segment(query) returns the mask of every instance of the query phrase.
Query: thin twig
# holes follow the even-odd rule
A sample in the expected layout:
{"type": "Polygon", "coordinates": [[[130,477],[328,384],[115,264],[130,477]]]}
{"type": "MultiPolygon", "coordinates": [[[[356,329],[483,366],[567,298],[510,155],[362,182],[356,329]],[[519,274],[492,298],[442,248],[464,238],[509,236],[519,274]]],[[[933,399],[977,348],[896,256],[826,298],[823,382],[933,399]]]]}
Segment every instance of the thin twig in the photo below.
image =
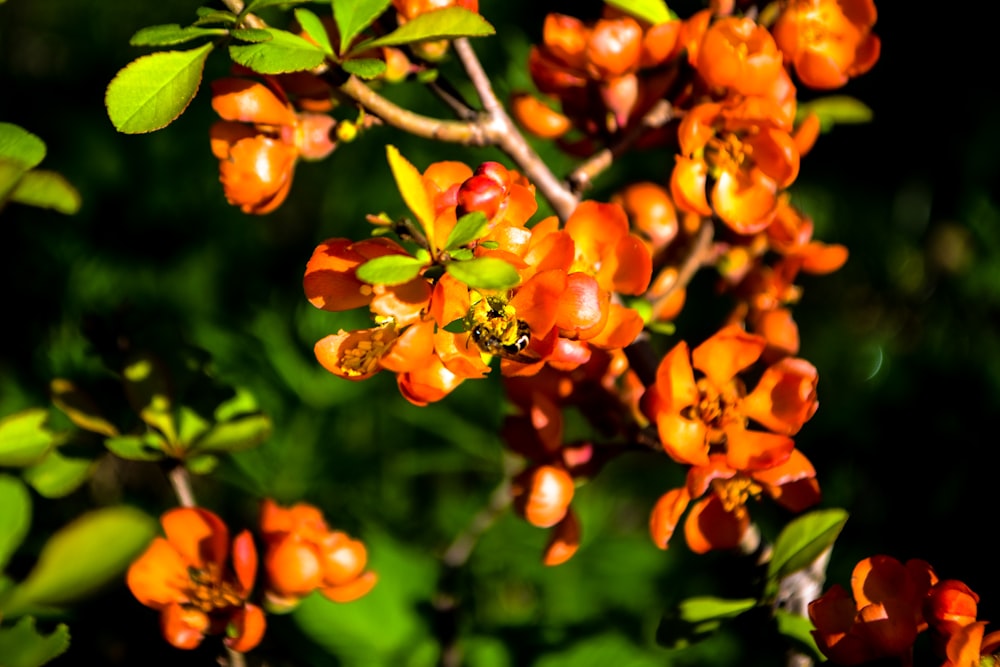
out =
{"type": "Polygon", "coordinates": [[[714,234],[714,221],[710,218],[704,218],[701,224],[690,244],[686,254],[679,266],[670,265],[662,270],[676,268],[677,274],[675,281],[663,292],[655,295],[653,305],[654,313],[659,304],[663,303],[676,291],[687,286],[704,263],[709,254],[714,234]]]}
{"type": "Polygon", "coordinates": [[[177,465],[172,468],[168,474],[168,478],[177,496],[179,504],[184,507],[196,507],[197,503],[191,486],[190,479],[186,470],[183,465],[177,465]]]}

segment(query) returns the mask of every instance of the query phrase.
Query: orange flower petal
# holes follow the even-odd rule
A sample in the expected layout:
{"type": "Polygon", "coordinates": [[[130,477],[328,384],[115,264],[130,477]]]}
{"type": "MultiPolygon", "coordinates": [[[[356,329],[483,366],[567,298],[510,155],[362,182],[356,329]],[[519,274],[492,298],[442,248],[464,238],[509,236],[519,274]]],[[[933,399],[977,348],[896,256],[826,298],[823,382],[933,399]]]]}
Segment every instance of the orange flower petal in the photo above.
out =
{"type": "Polygon", "coordinates": [[[212,107],[224,120],[274,125],[294,126],[297,121],[294,111],[268,87],[261,83],[247,79],[235,78],[225,78],[212,82],[212,107]]]}
{"type": "Polygon", "coordinates": [[[716,549],[732,549],[738,546],[749,524],[748,516],[739,517],[734,514],[726,512],[715,494],[711,495],[695,504],[691,509],[686,519],[684,529],[686,541],[692,552],[701,554],[716,549]]]}
{"type": "Polygon", "coordinates": [[[199,646],[210,626],[209,617],[202,611],[175,603],[168,606],[161,612],[161,630],[165,639],[176,648],[190,650],[199,646]]]}
{"type": "Polygon", "coordinates": [[[659,498],[650,515],[650,534],[655,545],[661,549],[667,549],[671,538],[681,517],[689,504],[690,498],[686,488],[682,487],[669,491],[659,498]]]}
{"type": "Polygon", "coordinates": [[[352,581],[342,585],[325,587],[320,589],[320,593],[332,601],[340,603],[344,603],[353,601],[362,597],[371,591],[379,580],[376,572],[368,571],[352,581]]]}
{"type": "Polygon", "coordinates": [[[564,518],[557,524],[553,528],[543,554],[543,563],[547,566],[555,566],[566,562],[576,553],[580,545],[581,533],[580,523],[575,513],[569,508],[564,518]]]}
{"type": "Polygon", "coordinates": [[[673,459],[679,463],[697,466],[708,464],[709,446],[707,440],[707,428],[703,421],[686,419],[676,412],[664,412],[657,417],[656,422],[659,436],[665,452],[673,459]]]}
{"type": "Polygon", "coordinates": [[[742,471],[760,470],[772,468],[786,461],[794,448],[794,441],[789,437],[772,433],[744,429],[740,426],[734,426],[726,429],[727,443],[727,463],[732,469],[742,471]]]}
{"type": "Polygon", "coordinates": [[[744,398],[742,405],[743,413],[774,432],[789,435],[793,435],[799,431],[804,423],[813,416],[818,408],[816,393],[818,373],[815,367],[804,359],[787,357],[767,368],[754,390],[744,398]]]}
{"type": "Polygon", "coordinates": [[[249,530],[244,530],[233,540],[232,555],[233,567],[244,593],[249,592],[253,587],[258,565],[258,556],[252,535],[249,530]]]}
{"type": "Polygon", "coordinates": [[[146,551],[129,567],[126,579],[128,587],[140,603],[159,610],[172,603],[179,603],[187,600],[186,588],[189,584],[188,568],[189,564],[166,539],[158,537],[153,539],[146,551]]]}
{"type": "Polygon", "coordinates": [[[716,387],[723,387],[741,371],[753,364],[761,355],[767,343],[762,337],[748,333],[734,323],[721,329],[694,349],[692,353],[693,366],[703,372],[716,387]]]}
{"type": "Polygon", "coordinates": [[[671,174],[670,187],[671,195],[677,207],[682,211],[705,216],[712,216],[712,209],[708,202],[706,189],[708,168],[704,160],[695,160],[679,155],[675,159],[675,165],[671,174]]]}
{"type": "MultiPolygon", "coordinates": [[[[245,604],[241,609],[234,613],[230,619],[231,636],[227,636],[225,640],[226,645],[234,651],[243,652],[250,651],[258,645],[263,637],[266,627],[266,618],[262,608],[252,604],[245,604]]],[[[228,635],[230,630],[226,629],[228,635]]]]}
{"type": "Polygon", "coordinates": [[[218,516],[207,510],[200,508],[180,507],[167,512],[160,518],[167,539],[187,563],[199,568],[209,564],[221,565],[226,559],[229,549],[229,535],[227,526],[218,516]]]}

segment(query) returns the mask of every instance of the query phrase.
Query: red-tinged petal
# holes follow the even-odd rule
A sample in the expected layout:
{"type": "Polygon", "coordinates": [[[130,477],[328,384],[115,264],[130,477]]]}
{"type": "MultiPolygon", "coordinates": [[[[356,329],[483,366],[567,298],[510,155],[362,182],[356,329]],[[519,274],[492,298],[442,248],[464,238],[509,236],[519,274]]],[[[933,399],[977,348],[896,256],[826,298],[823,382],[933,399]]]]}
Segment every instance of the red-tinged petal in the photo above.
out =
{"type": "Polygon", "coordinates": [[[639,237],[633,234],[628,234],[619,240],[606,264],[608,271],[602,264],[599,280],[613,291],[623,294],[639,295],[645,292],[649,285],[652,275],[652,258],[648,247],[639,237]],[[609,275],[608,286],[605,282],[605,275],[609,275]]]}
{"type": "Polygon", "coordinates": [[[307,264],[304,280],[304,289],[308,300],[315,307],[335,312],[369,305],[372,297],[371,287],[358,280],[355,274],[356,268],[367,260],[353,248],[354,242],[345,238],[329,239],[315,248],[311,258],[307,264]]]}
{"type": "Polygon", "coordinates": [[[929,591],[925,604],[926,615],[939,631],[949,634],[959,627],[963,627],[975,622],[978,612],[979,596],[975,593],[963,582],[955,580],[943,580],[934,585],[929,591]]]}
{"type": "Polygon", "coordinates": [[[853,62],[847,71],[848,76],[853,77],[858,76],[868,71],[878,60],[880,56],[881,42],[877,36],[869,34],[856,49],[853,62]]]}
{"type": "Polygon", "coordinates": [[[580,545],[581,533],[580,523],[575,513],[569,508],[564,518],[553,527],[543,554],[543,563],[547,566],[556,566],[566,562],[576,553],[580,545]]]}
{"type": "Polygon", "coordinates": [[[320,591],[323,595],[332,601],[340,603],[344,603],[353,601],[362,597],[371,591],[379,580],[376,572],[368,571],[352,581],[343,585],[321,588],[320,591]]]}
{"type": "Polygon", "coordinates": [[[980,659],[982,655],[990,655],[983,651],[983,637],[986,621],[980,621],[960,628],[953,633],[948,639],[945,650],[948,661],[943,667],[957,667],[976,666],[982,663],[980,659]]]}
{"type": "Polygon", "coordinates": [[[599,333],[606,321],[611,294],[602,289],[592,276],[579,272],[567,274],[566,288],[559,300],[557,311],[556,326],[564,337],[585,340],[599,333]]]}
{"type": "Polygon", "coordinates": [[[661,549],[667,549],[671,538],[681,517],[689,504],[690,498],[686,488],[682,487],[669,491],[659,498],[650,515],[650,534],[655,545],[661,549]]]}
{"type": "Polygon", "coordinates": [[[186,562],[196,567],[203,567],[208,564],[221,565],[227,558],[229,547],[229,535],[227,525],[216,515],[206,509],[183,507],[168,511],[160,518],[164,531],[168,540],[186,562]]]}
{"type": "Polygon", "coordinates": [[[503,216],[503,222],[510,226],[523,227],[537,211],[538,206],[533,187],[529,187],[518,183],[513,183],[510,187],[507,199],[507,206],[503,216]]]}
{"type": "Polygon", "coordinates": [[[515,309],[518,319],[524,320],[529,326],[532,336],[544,337],[555,327],[563,294],[567,287],[567,274],[562,269],[552,269],[537,273],[525,282],[511,299],[510,304],[515,309]]]}
{"type": "Polygon", "coordinates": [[[638,312],[616,303],[611,303],[609,308],[607,321],[601,333],[587,341],[590,345],[605,349],[619,349],[630,345],[642,331],[644,323],[638,312]]]}
{"type": "Polygon", "coordinates": [[[898,656],[911,650],[918,633],[912,610],[893,603],[875,603],[861,608],[858,613],[858,617],[862,624],[861,628],[864,635],[876,653],[886,656],[898,656]]]}
{"type": "Polygon", "coordinates": [[[210,128],[210,145],[213,155],[220,160],[229,159],[231,147],[240,140],[256,136],[260,133],[252,126],[244,123],[225,121],[216,121],[210,128]]]}
{"type": "Polygon", "coordinates": [[[243,653],[251,650],[259,644],[263,637],[266,627],[266,616],[261,608],[252,604],[246,604],[231,616],[227,634],[232,634],[226,637],[225,642],[230,649],[243,653]]]}
{"type": "Polygon", "coordinates": [[[796,149],[800,158],[806,155],[813,147],[819,136],[821,129],[821,122],[819,116],[814,112],[810,112],[796,128],[793,134],[796,149]]]}
{"type": "Polygon", "coordinates": [[[294,111],[270,89],[261,83],[247,79],[233,78],[226,78],[212,82],[212,107],[224,120],[274,125],[282,125],[291,126],[296,124],[296,117],[294,111]]]}
{"type": "Polygon", "coordinates": [[[686,477],[685,487],[692,498],[700,498],[708,491],[713,481],[717,479],[726,480],[736,476],[737,472],[728,466],[725,455],[719,454],[711,454],[706,464],[689,467],[686,477]]]}
{"type": "Polygon", "coordinates": [[[809,617],[816,629],[811,632],[822,653],[838,665],[856,665],[871,661],[875,657],[868,644],[857,632],[853,631],[857,610],[854,602],[842,586],[837,583],[819,598],[810,603],[808,609],[809,617]]]}
{"type": "MultiPolygon", "coordinates": [[[[694,376],[689,348],[685,341],[680,341],[663,358],[657,368],[656,381],[656,386],[662,398],[671,411],[679,411],[685,408],[696,404],[700,399],[700,394],[694,376]]],[[[655,418],[654,414],[650,416],[651,420],[655,418]]]]}
{"type": "Polygon", "coordinates": [[[767,432],[748,430],[738,426],[733,426],[725,429],[727,440],[727,464],[735,470],[744,471],[753,471],[771,469],[787,461],[794,447],[794,441],[786,436],[767,432]]]}
{"type": "Polygon", "coordinates": [[[187,569],[190,565],[166,539],[156,537],[151,543],[144,553],[130,565],[126,578],[128,587],[140,603],[156,609],[160,609],[172,603],[184,602],[187,598],[186,590],[190,583],[187,569]]]}
{"type": "Polygon", "coordinates": [[[812,364],[803,359],[790,357],[781,360],[771,366],[765,371],[753,392],[744,398],[742,406],[744,414],[775,432],[790,435],[797,433],[805,422],[809,420],[817,410],[816,386],[818,381],[818,372],[812,364]]]}
{"type": "Polygon", "coordinates": [[[674,460],[679,463],[697,466],[708,465],[709,447],[707,440],[707,428],[703,421],[686,419],[676,412],[664,412],[657,417],[656,422],[659,436],[665,452],[674,460]]]}
{"type": "Polygon", "coordinates": [[[719,217],[736,233],[746,235],[754,234],[764,230],[774,218],[777,209],[776,186],[775,182],[757,169],[751,172],[723,170],[718,176],[712,191],[712,204],[719,217]]]}
{"type": "Polygon", "coordinates": [[[402,396],[407,400],[417,406],[423,406],[442,399],[461,384],[464,379],[451,371],[436,357],[432,355],[427,365],[417,370],[397,375],[397,384],[402,396]]]}
{"type": "Polygon", "coordinates": [[[298,154],[294,147],[261,134],[238,141],[230,146],[228,157],[220,161],[220,177],[226,198],[230,204],[239,206],[245,214],[264,214],[273,210],[283,202],[290,188],[296,159],[298,154]]]}
{"type": "Polygon", "coordinates": [[[550,13],[546,16],[543,26],[543,36],[544,48],[565,64],[582,69],[586,61],[585,53],[589,31],[582,21],[572,16],[556,13],[550,13]]]}
{"type": "Polygon", "coordinates": [[[761,170],[767,177],[773,181],[778,189],[787,188],[796,178],[799,172],[800,158],[795,141],[787,132],[776,128],[770,128],[764,127],[756,134],[746,139],[746,143],[752,148],[753,161],[757,169],[761,170]]]}
{"type": "Polygon", "coordinates": [[[680,153],[685,156],[691,156],[705,147],[709,140],[713,138],[717,132],[716,125],[720,118],[721,104],[698,104],[685,114],[678,128],[678,138],[680,153]]]}
{"type": "Polygon", "coordinates": [[[748,516],[739,517],[732,513],[726,512],[718,498],[713,494],[693,505],[685,521],[685,539],[692,552],[701,554],[716,549],[732,549],[738,546],[749,524],[748,516]]]}
{"type": "Polygon", "coordinates": [[[239,582],[243,588],[245,594],[252,590],[257,571],[258,561],[257,551],[250,531],[244,530],[233,540],[232,557],[233,566],[239,582]]]}
{"type": "Polygon", "coordinates": [[[703,372],[716,387],[723,387],[739,373],[758,360],[767,344],[762,337],[751,334],[734,324],[726,326],[718,331],[692,351],[692,359],[694,367],[703,372]]]}
{"type": "Polygon", "coordinates": [[[675,165],[671,175],[670,185],[671,195],[678,209],[685,212],[706,216],[712,215],[712,208],[709,204],[706,189],[708,168],[704,160],[695,160],[679,155],[675,158],[675,165]]]}
{"type": "Polygon", "coordinates": [[[795,61],[795,71],[802,83],[811,88],[818,89],[833,89],[841,87],[849,80],[846,74],[842,69],[837,61],[832,55],[816,51],[801,51],[795,61]]]}
{"type": "Polygon", "coordinates": [[[199,646],[205,634],[209,630],[210,622],[208,617],[203,611],[174,603],[163,609],[160,620],[163,636],[173,646],[180,649],[190,650],[199,646]]]}
{"type": "Polygon", "coordinates": [[[910,578],[906,569],[901,562],[891,556],[877,555],[862,560],[856,565],[851,577],[851,587],[859,608],[879,603],[888,603],[896,599],[913,599],[914,583],[910,578]]]}
{"type": "Polygon", "coordinates": [[[574,495],[575,487],[574,481],[567,471],[561,467],[549,465],[540,465],[526,470],[515,478],[512,489],[515,508],[528,522],[537,527],[546,528],[554,526],[564,518],[574,495]]]}

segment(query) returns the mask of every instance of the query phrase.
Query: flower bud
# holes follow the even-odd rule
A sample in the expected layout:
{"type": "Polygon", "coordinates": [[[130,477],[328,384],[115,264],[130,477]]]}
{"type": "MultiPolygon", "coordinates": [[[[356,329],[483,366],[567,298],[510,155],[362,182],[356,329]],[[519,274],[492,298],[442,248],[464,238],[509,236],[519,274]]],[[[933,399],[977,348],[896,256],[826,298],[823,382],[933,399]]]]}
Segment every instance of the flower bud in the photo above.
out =
{"type": "Polygon", "coordinates": [[[554,526],[564,518],[574,494],[575,486],[572,478],[565,469],[549,465],[543,465],[523,471],[515,481],[513,488],[515,507],[525,518],[530,523],[536,526],[546,528],[554,526]]]}
{"type": "Polygon", "coordinates": [[[458,205],[456,211],[457,216],[461,217],[475,211],[482,211],[488,219],[492,219],[499,211],[507,190],[492,177],[484,174],[475,175],[463,182],[458,191],[457,196],[458,205]]]}

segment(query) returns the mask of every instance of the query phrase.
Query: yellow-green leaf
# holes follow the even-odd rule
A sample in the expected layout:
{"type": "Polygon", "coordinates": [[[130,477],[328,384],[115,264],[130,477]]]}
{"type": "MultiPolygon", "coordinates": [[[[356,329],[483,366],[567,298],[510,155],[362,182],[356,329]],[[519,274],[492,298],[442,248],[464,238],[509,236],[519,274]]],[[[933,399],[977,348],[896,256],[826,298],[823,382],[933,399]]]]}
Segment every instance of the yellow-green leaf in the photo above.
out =
{"type": "Polygon", "coordinates": [[[55,406],[70,418],[73,424],[85,430],[110,437],[118,435],[118,429],[100,414],[97,406],[91,397],[78,389],[71,381],[57,377],[50,384],[50,391],[52,400],[55,406]]]}
{"type": "Polygon", "coordinates": [[[465,261],[449,262],[446,266],[447,272],[453,277],[472,288],[483,290],[503,290],[512,288],[520,282],[520,277],[516,269],[509,263],[501,259],[493,257],[481,257],[465,261]]]}
{"type": "Polygon", "coordinates": [[[417,219],[422,227],[431,249],[436,247],[433,238],[434,224],[434,209],[425,187],[422,174],[392,145],[387,145],[386,149],[388,161],[398,189],[407,206],[417,219]]]}
{"type": "Polygon", "coordinates": [[[0,572],[2,572],[10,557],[22,542],[29,529],[31,521],[31,500],[28,490],[18,478],[8,475],[0,475],[0,572]]]}
{"type": "Polygon", "coordinates": [[[9,195],[9,200],[18,203],[43,208],[49,208],[65,214],[75,214],[81,206],[81,198],[79,192],[60,174],[46,170],[33,170],[24,174],[9,195]]]}
{"type": "Polygon", "coordinates": [[[654,25],[664,23],[676,17],[663,0],[605,0],[605,3],[635,17],[654,25]]]}
{"type": "Polygon", "coordinates": [[[36,629],[34,617],[24,617],[12,627],[0,628],[0,655],[3,659],[2,667],[39,667],[65,652],[69,646],[70,638],[68,626],[62,623],[58,624],[49,635],[43,635],[36,629]]]}
{"type": "Polygon", "coordinates": [[[333,0],[333,13],[341,38],[339,52],[343,53],[358,34],[366,28],[390,6],[392,0],[333,0]]]}
{"type": "Polygon", "coordinates": [[[20,164],[24,169],[30,169],[36,166],[44,159],[46,152],[46,147],[43,141],[35,135],[12,123],[0,122],[0,157],[13,160],[20,164]]]}
{"type": "Polygon", "coordinates": [[[269,28],[272,39],[266,42],[229,46],[230,55],[235,62],[263,74],[277,74],[308,70],[320,65],[327,57],[322,48],[295,34],[284,30],[269,28]]]}
{"type": "Polygon", "coordinates": [[[495,31],[492,25],[477,13],[461,7],[449,7],[423,13],[383,37],[363,42],[352,49],[351,52],[361,52],[372,48],[386,46],[397,46],[425,41],[493,35],[495,31]]]}
{"type": "Polygon", "coordinates": [[[82,483],[88,479],[94,469],[95,461],[83,458],[75,458],[63,456],[58,450],[53,450],[40,462],[25,469],[23,475],[26,481],[42,496],[48,498],[59,498],[67,495],[78,488],[82,483]]]}
{"type": "Polygon", "coordinates": [[[0,420],[0,466],[13,467],[21,467],[31,465],[41,460],[54,444],[54,435],[44,427],[48,416],[46,409],[34,408],[10,415],[0,420]]]}
{"type": "Polygon", "coordinates": [[[332,55],[333,49],[326,29],[317,15],[307,9],[301,8],[295,8],[294,13],[295,17],[299,24],[308,36],[327,54],[332,55]]]}

